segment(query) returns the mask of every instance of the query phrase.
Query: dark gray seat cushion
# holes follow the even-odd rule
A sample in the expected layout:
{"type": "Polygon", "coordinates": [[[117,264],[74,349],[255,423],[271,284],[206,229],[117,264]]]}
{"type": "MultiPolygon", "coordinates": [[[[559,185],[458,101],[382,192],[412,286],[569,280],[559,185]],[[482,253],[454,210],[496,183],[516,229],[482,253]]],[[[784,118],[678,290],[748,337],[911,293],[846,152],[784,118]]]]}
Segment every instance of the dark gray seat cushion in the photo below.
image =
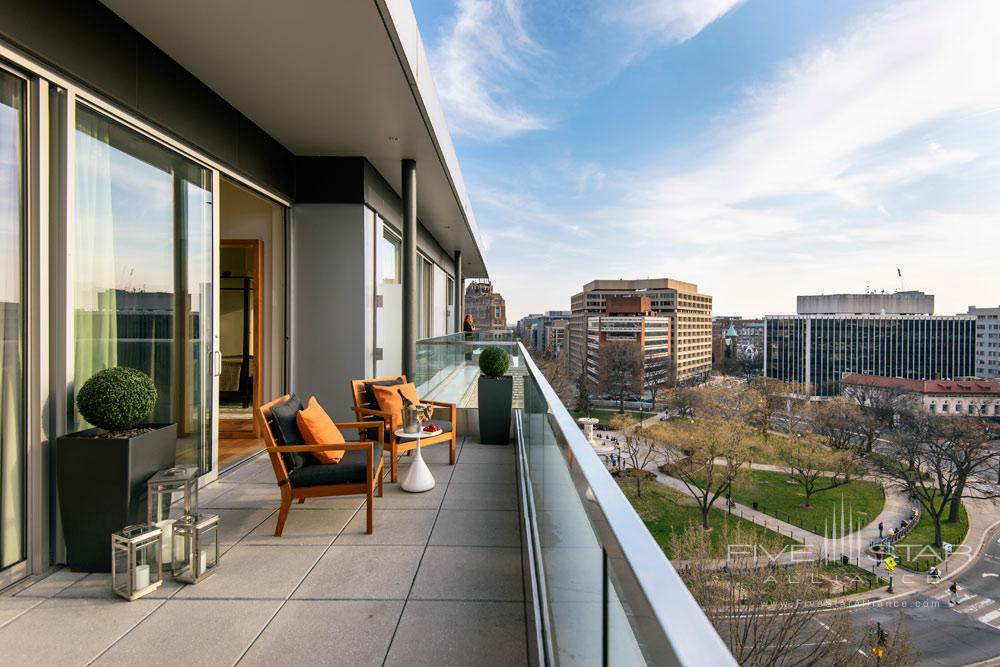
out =
{"type": "MultiPolygon", "coordinates": [[[[332,464],[310,463],[289,473],[289,479],[292,487],[303,487],[350,483],[365,483],[367,475],[367,455],[365,451],[359,450],[348,450],[339,463],[332,464]]],[[[382,450],[380,444],[374,443],[374,452],[373,467],[377,467],[382,457],[382,450]]]]}

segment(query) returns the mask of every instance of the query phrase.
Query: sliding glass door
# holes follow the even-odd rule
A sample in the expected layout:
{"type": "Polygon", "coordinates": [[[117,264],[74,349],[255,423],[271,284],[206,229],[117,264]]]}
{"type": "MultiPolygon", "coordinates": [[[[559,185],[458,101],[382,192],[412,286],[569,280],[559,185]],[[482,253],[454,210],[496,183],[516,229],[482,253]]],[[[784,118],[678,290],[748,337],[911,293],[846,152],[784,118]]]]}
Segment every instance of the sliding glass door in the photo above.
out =
{"type": "Polygon", "coordinates": [[[14,566],[27,558],[26,536],[26,463],[24,334],[25,306],[25,219],[25,80],[0,69],[0,346],[0,471],[0,588],[5,584],[14,566]]]}
{"type": "MultiPolygon", "coordinates": [[[[125,365],[150,374],[159,396],[151,420],[158,423],[177,422],[178,434],[177,463],[198,466],[204,473],[212,468],[212,370],[214,267],[212,172],[102,113],[80,103],[76,109],[75,144],[75,187],[72,273],[74,313],[74,383],[77,388],[99,369],[125,365]]],[[[74,409],[71,429],[88,426],[74,409]]]]}

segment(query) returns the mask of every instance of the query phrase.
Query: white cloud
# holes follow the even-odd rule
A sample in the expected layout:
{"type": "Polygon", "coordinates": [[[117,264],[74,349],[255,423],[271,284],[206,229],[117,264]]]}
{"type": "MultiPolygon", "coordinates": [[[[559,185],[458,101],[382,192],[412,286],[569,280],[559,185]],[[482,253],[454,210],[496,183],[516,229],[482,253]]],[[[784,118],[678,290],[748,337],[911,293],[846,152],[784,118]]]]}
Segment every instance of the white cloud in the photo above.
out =
{"type": "Polygon", "coordinates": [[[455,133],[494,138],[500,138],[527,131],[543,129],[548,125],[543,118],[522,108],[514,101],[509,87],[513,81],[530,75],[529,60],[545,52],[531,37],[524,26],[520,0],[458,0],[456,16],[446,27],[437,47],[430,53],[438,92],[449,115],[455,133]]]}
{"type": "Polygon", "coordinates": [[[604,21],[609,24],[626,26],[640,41],[649,40],[668,43],[680,43],[691,39],[712,23],[743,2],[745,0],[620,0],[605,6],[601,13],[604,21]]]}

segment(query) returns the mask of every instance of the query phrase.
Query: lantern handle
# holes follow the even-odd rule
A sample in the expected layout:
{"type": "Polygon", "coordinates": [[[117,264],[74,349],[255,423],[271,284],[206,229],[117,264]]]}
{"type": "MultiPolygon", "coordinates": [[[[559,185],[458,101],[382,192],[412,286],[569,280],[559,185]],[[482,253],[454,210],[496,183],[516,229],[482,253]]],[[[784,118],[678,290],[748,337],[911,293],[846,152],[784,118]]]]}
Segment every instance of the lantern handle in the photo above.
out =
{"type": "Polygon", "coordinates": [[[144,532],[150,528],[145,524],[135,524],[124,527],[121,532],[126,536],[131,537],[137,534],[144,532]]]}
{"type": "Polygon", "coordinates": [[[164,475],[169,475],[171,476],[187,472],[187,468],[183,467],[179,467],[175,466],[164,471],[164,475]]]}

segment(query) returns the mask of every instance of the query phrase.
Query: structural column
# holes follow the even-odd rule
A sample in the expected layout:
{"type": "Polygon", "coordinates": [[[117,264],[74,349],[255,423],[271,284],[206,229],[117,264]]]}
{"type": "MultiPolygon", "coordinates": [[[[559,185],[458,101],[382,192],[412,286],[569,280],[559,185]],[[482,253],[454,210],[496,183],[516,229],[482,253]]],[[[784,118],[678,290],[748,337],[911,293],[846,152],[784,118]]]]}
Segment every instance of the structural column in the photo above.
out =
{"type": "Polygon", "coordinates": [[[404,159],[402,163],[402,197],[403,213],[402,236],[402,279],[403,293],[402,316],[402,373],[411,381],[415,381],[416,346],[418,326],[417,317],[417,282],[416,278],[417,258],[416,250],[417,244],[417,203],[416,160],[404,159]]]}
{"type": "Polygon", "coordinates": [[[455,269],[454,284],[454,293],[453,297],[454,311],[453,315],[454,323],[454,329],[457,333],[462,331],[464,316],[464,305],[463,301],[464,293],[464,276],[462,268],[462,253],[459,249],[454,252],[454,265],[455,269]]]}

